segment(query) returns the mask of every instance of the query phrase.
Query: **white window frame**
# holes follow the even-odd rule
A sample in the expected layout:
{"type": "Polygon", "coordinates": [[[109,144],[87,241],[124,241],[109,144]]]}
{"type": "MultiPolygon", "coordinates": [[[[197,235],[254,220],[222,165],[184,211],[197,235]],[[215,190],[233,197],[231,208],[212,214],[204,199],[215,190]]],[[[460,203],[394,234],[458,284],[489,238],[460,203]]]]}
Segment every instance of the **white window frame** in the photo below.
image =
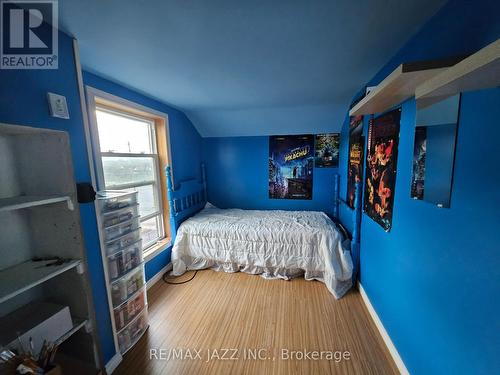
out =
{"type": "Polygon", "coordinates": [[[165,124],[167,137],[166,141],[167,151],[167,158],[171,161],[168,122],[168,116],[164,113],[149,108],[113,95],[91,87],[87,85],[86,89],[87,95],[87,102],[94,158],[94,167],[96,172],[97,186],[99,190],[117,190],[152,185],[157,199],[159,211],[141,217],[141,222],[158,216],[160,223],[160,237],[156,240],[148,244],[143,244],[143,256],[146,262],[151,259],[166,248],[169,238],[169,234],[164,224],[169,219],[164,217],[166,211],[163,206],[169,203],[164,201],[162,191],[162,185],[160,181],[160,175],[159,156],[157,148],[156,127],[155,119],[159,119],[163,120],[165,124]],[[153,154],[137,153],[101,152],[100,146],[96,112],[97,109],[110,113],[142,121],[149,122],[151,126],[151,142],[153,149],[153,154]],[[154,164],[154,181],[150,181],[136,184],[123,184],[110,186],[106,187],[105,183],[102,158],[103,156],[120,157],[152,157],[154,164]]]}

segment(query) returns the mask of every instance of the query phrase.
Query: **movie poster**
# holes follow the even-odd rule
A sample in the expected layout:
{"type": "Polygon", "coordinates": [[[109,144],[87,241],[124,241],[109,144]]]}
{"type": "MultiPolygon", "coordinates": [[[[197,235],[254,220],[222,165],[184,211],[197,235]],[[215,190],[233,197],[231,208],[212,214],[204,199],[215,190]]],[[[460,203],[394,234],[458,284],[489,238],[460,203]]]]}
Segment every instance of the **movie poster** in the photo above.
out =
{"type": "Polygon", "coordinates": [[[319,134],[315,136],[315,167],[321,168],[328,167],[338,167],[339,161],[339,151],[340,133],[331,133],[329,134],[319,134]]]}
{"type": "Polygon", "coordinates": [[[347,186],[347,192],[346,201],[349,207],[354,208],[355,188],[357,182],[361,182],[363,178],[364,145],[363,124],[363,116],[354,116],[350,118],[349,131],[348,167],[347,186]]]}
{"type": "Polygon", "coordinates": [[[269,198],[274,199],[301,199],[308,200],[312,199],[313,176],[314,156],[314,135],[295,135],[293,136],[270,136],[269,141],[269,198]]]}
{"type": "Polygon", "coordinates": [[[426,151],[426,127],[416,127],[415,134],[415,138],[413,160],[413,169],[411,185],[411,197],[422,200],[424,196],[425,165],[426,151]]]}
{"type": "Polygon", "coordinates": [[[367,156],[365,193],[364,200],[364,211],[369,216],[387,231],[390,231],[392,224],[395,182],[396,178],[399,134],[401,110],[397,109],[370,121],[367,156]]]}

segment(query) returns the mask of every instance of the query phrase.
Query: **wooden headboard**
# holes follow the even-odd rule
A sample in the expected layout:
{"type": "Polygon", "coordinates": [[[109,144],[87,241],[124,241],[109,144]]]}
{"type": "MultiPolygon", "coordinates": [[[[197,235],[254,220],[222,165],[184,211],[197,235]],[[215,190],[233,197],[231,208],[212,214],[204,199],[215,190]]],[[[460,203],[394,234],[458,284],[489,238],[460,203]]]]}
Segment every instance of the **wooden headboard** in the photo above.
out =
{"type": "Polygon", "coordinates": [[[179,183],[178,186],[174,186],[172,182],[172,174],[170,165],[166,167],[166,177],[168,198],[170,207],[170,221],[172,244],[175,239],[176,233],[181,223],[201,210],[205,205],[207,200],[205,172],[204,163],[201,166],[201,180],[195,179],[186,180],[179,183]]]}

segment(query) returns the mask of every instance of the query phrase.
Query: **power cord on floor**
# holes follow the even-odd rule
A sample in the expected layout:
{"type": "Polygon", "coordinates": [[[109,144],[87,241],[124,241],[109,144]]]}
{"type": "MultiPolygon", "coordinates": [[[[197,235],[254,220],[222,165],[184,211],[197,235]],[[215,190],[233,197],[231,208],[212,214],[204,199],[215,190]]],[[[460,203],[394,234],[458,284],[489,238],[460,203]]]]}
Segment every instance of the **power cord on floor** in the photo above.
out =
{"type": "MultiPolygon", "coordinates": [[[[162,277],[162,279],[165,283],[173,285],[179,285],[187,283],[193,280],[196,275],[198,271],[199,270],[195,270],[194,273],[190,279],[183,281],[178,282],[174,282],[170,281],[172,278],[169,280],[168,276],[168,272],[164,273],[162,277]]],[[[178,277],[173,277],[176,278],[178,277]]]]}

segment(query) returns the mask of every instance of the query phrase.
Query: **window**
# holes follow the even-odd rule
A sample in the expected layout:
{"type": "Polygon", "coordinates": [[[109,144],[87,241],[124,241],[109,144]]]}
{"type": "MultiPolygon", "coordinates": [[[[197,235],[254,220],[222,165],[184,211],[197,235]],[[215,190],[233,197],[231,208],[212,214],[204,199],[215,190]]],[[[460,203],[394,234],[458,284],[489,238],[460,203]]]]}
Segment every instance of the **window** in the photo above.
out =
{"type": "Polygon", "coordinates": [[[163,172],[167,157],[165,119],[136,108],[117,103],[113,103],[92,95],[89,101],[92,105],[95,116],[92,123],[95,162],[99,189],[112,190],[133,190],[138,192],[139,210],[141,217],[141,234],[145,256],[164,242],[168,229],[166,220],[167,214],[165,198],[165,178],[163,172]]]}

